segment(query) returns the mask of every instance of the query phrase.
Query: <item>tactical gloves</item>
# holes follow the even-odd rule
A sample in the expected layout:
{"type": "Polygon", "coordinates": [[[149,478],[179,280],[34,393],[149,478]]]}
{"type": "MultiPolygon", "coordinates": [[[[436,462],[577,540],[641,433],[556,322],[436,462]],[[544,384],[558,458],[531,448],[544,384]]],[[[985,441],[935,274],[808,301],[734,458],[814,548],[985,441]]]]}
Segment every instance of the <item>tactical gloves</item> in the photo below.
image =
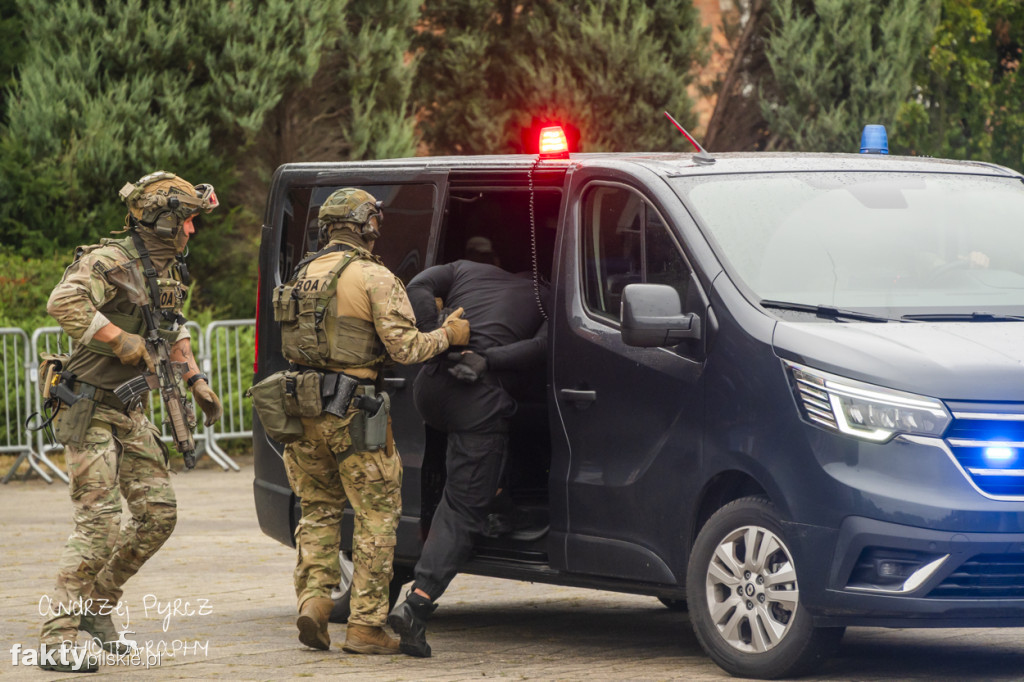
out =
{"type": "Polygon", "coordinates": [[[468,383],[474,383],[480,379],[487,370],[487,362],[486,357],[480,354],[471,351],[460,354],[456,353],[449,354],[448,359],[459,362],[447,371],[458,380],[468,383]]]}
{"type": "Polygon", "coordinates": [[[140,361],[144,361],[149,372],[155,372],[154,364],[147,351],[145,342],[141,336],[121,330],[115,337],[108,342],[113,352],[123,364],[130,366],[136,366],[140,361]]]}
{"type": "Polygon", "coordinates": [[[469,321],[462,318],[464,311],[463,307],[460,307],[446,317],[441,327],[445,330],[448,337],[450,346],[463,346],[468,344],[470,335],[470,326],[469,321]]]}
{"type": "Polygon", "coordinates": [[[205,425],[209,427],[215,424],[222,417],[223,411],[221,401],[206,381],[202,379],[198,379],[192,386],[192,393],[205,416],[205,425]]]}

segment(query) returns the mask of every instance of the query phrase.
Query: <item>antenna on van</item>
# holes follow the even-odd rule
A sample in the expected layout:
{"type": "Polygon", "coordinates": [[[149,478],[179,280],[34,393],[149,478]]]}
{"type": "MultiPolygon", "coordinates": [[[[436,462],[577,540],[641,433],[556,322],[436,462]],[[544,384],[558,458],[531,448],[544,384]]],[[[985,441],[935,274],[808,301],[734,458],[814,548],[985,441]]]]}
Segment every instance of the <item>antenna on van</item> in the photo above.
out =
{"type": "Polygon", "coordinates": [[[699,165],[710,165],[715,163],[715,159],[680,125],[666,110],[664,114],[672,123],[693,146],[699,152],[692,156],[692,160],[699,165]]]}

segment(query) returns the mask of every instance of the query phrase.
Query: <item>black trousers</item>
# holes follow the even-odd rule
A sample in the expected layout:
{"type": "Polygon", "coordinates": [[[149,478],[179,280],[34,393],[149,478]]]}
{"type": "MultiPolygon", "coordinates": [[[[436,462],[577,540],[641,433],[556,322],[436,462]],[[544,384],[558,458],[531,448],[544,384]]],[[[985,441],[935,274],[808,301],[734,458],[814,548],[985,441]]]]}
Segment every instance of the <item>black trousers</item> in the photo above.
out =
{"type": "Polygon", "coordinates": [[[414,402],[424,421],[433,428],[447,433],[446,484],[415,570],[414,589],[421,589],[435,601],[445,591],[461,565],[472,553],[473,535],[481,531],[488,510],[498,488],[502,465],[508,447],[510,418],[515,413],[516,403],[501,386],[491,382],[464,383],[450,376],[442,364],[431,364],[421,370],[414,384],[414,402]]]}

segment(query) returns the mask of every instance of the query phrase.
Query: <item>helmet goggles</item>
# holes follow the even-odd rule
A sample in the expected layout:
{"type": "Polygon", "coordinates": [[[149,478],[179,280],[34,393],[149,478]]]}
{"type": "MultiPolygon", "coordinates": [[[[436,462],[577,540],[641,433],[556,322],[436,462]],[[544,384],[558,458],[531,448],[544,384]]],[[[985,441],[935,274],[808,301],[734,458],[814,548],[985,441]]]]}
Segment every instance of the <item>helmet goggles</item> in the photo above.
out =
{"type": "Polygon", "coordinates": [[[220,204],[213,186],[209,184],[195,185],[196,196],[192,197],[182,194],[169,194],[166,198],[166,206],[176,216],[184,220],[200,212],[209,213],[220,204]]]}

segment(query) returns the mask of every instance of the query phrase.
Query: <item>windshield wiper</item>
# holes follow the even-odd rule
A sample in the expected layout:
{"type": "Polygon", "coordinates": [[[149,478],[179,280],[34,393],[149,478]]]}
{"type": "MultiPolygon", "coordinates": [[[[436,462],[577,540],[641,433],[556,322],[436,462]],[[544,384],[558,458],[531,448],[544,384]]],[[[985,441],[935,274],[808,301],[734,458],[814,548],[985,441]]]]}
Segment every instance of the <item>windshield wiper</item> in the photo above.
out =
{"type": "MultiPolygon", "coordinates": [[[[815,305],[792,302],[765,299],[758,302],[762,307],[811,313],[826,319],[848,319],[872,322],[898,322],[903,321],[858,311],[847,310],[825,305],[815,305]]],[[[906,315],[903,320],[907,319],[906,315]]]]}
{"type": "Polygon", "coordinates": [[[900,318],[904,320],[927,321],[956,321],[979,322],[1012,321],[1020,321],[1024,320],[1024,316],[1008,315],[997,314],[986,312],[973,312],[969,313],[947,313],[913,314],[905,315],[900,318]]]}

